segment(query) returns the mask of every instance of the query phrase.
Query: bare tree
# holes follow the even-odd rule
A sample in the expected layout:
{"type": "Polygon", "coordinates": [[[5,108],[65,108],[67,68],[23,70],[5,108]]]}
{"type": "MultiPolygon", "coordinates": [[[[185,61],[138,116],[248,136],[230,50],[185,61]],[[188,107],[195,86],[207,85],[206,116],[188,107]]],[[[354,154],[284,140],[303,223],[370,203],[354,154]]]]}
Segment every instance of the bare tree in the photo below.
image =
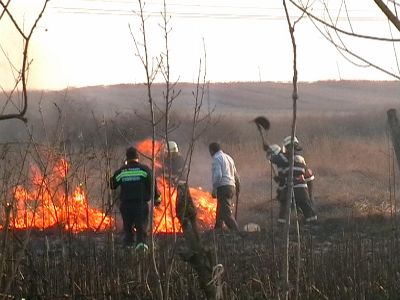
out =
{"type": "Polygon", "coordinates": [[[0,87],[4,96],[5,100],[0,113],[0,120],[15,119],[19,119],[26,122],[25,114],[28,107],[28,97],[27,82],[28,73],[31,62],[29,59],[29,48],[32,36],[36,28],[46,9],[47,5],[50,0],[45,0],[41,10],[29,30],[25,31],[22,24],[18,23],[15,17],[9,8],[11,0],[6,1],[0,0],[0,4],[2,8],[0,15],[0,23],[6,15],[11,21],[19,37],[23,39],[22,64],[20,68],[15,67],[9,56],[3,51],[7,61],[9,62],[11,69],[17,69],[18,73],[15,79],[14,87],[10,91],[6,91],[3,87],[0,87]],[[22,101],[22,105],[20,106],[15,103],[19,97],[16,94],[19,86],[22,86],[22,93],[21,97],[22,101]],[[8,106],[13,106],[16,112],[5,112],[8,106]]]}
{"type": "Polygon", "coordinates": [[[290,220],[292,203],[294,203],[294,209],[296,218],[297,240],[297,249],[296,288],[295,299],[298,299],[299,295],[299,287],[300,265],[301,260],[300,253],[300,236],[298,218],[297,220],[296,202],[294,197],[293,184],[294,153],[294,138],[296,134],[297,108],[298,92],[297,81],[298,83],[297,60],[297,50],[296,41],[294,33],[296,24],[301,18],[292,23],[286,4],[286,0],[283,0],[283,4],[288,25],[292,45],[293,57],[293,73],[292,110],[291,142],[291,147],[289,159],[289,167],[287,183],[287,190],[285,206],[286,225],[284,233],[285,237],[284,250],[283,266],[285,299],[289,299],[290,288],[289,275],[289,250],[290,220]]]}
{"type": "MultiPolygon", "coordinates": [[[[0,120],[18,119],[27,122],[25,115],[28,108],[28,73],[31,62],[29,59],[29,48],[31,40],[36,28],[46,9],[49,0],[45,0],[41,9],[34,21],[32,25],[27,31],[23,29],[23,24],[18,23],[14,14],[9,9],[12,0],[5,1],[0,0],[0,4],[2,8],[0,11],[0,25],[4,25],[6,18],[8,18],[17,34],[18,37],[22,38],[23,43],[22,50],[22,62],[20,67],[16,67],[14,63],[4,50],[1,44],[0,47],[6,60],[10,67],[10,75],[11,77],[16,69],[17,74],[14,78],[14,83],[12,89],[8,91],[0,85],[4,100],[0,113],[0,120]],[[18,91],[20,86],[22,86],[22,92],[20,96],[18,91]],[[21,105],[16,104],[19,99],[21,99],[21,105]]],[[[3,293],[2,295],[4,299],[9,291],[19,268],[22,260],[25,256],[26,246],[30,239],[30,230],[20,244],[20,251],[16,254],[11,252],[8,248],[8,228],[11,222],[10,218],[13,206],[12,200],[0,203],[5,207],[5,215],[4,232],[2,244],[2,250],[0,272],[0,278],[3,278],[6,266],[6,260],[13,256],[15,260],[9,270],[7,278],[0,286],[3,293]]],[[[31,139],[23,156],[23,162],[18,177],[18,182],[22,176],[23,168],[26,161],[29,150],[32,144],[32,134],[30,134],[31,139]]],[[[17,171],[18,167],[14,167],[17,171]]]]}
{"type": "Polygon", "coordinates": [[[163,291],[160,274],[159,273],[155,257],[155,250],[153,226],[154,201],[156,185],[155,179],[156,175],[155,170],[155,163],[156,155],[155,151],[156,129],[157,122],[155,116],[155,106],[152,91],[152,86],[160,67],[159,61],[155,66],[151,65],[146,32],[146,17],[144,11],[144,3],[140,0],[138,0],[139,10],[137,14],[140,20],[141,41],[137,39],[130,26],[131,35],[133,39],[137,56],[140,60],[145,72],[146,81],[145,83],[147,94],[147,98],[149,103],[150,119],[152,131],[152,146],[151,165],[152,175],[151,196],[150,219],[149,221],[150,225],[150,243],[151,259],[154,272],[156,276],[158,298],[163,300],[163,291]]]}
{"type": "MultiPolygon", "coordinates": [[[[162,21],[161,26],[164,36],[164,52],[161,54],[159,59],[160,71],[165,83],[165,89],[163,92],[163,96],[165,105],[163,113],[164,121],[164,137],[166,148],[168,154],[166,159],[164,155],[163,158],[170,161],[163,161],[163,165],[171,165],[171,159],[169,141],[169,133],[176,128],[170,126],[170,113],[174,100],[180,95],[180,90],[174,92],[178,81],[171,82],[171,71],[169,45],[169,34],[172,30],[170,24],[170,17],[167,12],[167,5],[165,0],[163,2],[162,21]]],[[[164,201],[168,201],[165,206],[164,214],[168,214],[168,209],[172,220],[172,228],[174,236],[175,244],[176,242],[175,214],[172,203],[173,195],[176,191],[176,187],[169,184],[168,188],[164,188],[163,193],[164,201]]],[[[174,264],[174,260],[175,246],[172,254],[168,261],[167,271],[165,275],[165,281],[163,295],[165,299],[169,299],[170,282],[172,271],[174,264]]],[[[165,168],[163,168],[163,177],[167,178],[167,182],[172,183],[172,169],[168,167],[168,174],[165,174],[165,168]]]]}
{"type": "MultiPolygon", "coordinates": [[[[172,210],[172,196],[175,192],[178,198],[182,200],[183,206],[177,203],[177,212],[178,218],[181,223],[188,246],[191,250],[190,254],[184,253],[182,257],[189,257],[190,263],[194,262],[193,266],[199,275],[200,284],[209,299],[215,298],[215,287],[212,281],[213,265],[210,253],[201,246],[197,230],[193,202],[190,208],[186,205],[191,199],[187,182],[195,143],[206,128],[211,116],[212,109],[203,114],[202,109],[206,83],[206,72],[205,63],[200,60],[196,90],[192,92],[194,100],[194,109],[189,147],[184,162],[187,167],[187,172],[182,171],[179,178],[185,179],[185,184],[172,183],[171,169],[169,174],[163,174],[169,184],[164,193],[166,203],[164,215],[170,210],[171,217],[174,221],[175,214],[172,210]],[[187,230],[188,218],[189,213],[192,226],[187,230]]],[[[170,18],[167,13],[167,6],[165,0],[163,4],[162,21],[160,25],[164,35],[164,50],[156,60],[156,65],[150,66],[149,52],[146,37],[144,6],[139,0],[139,9],[137,15],[141,22],[141,41],[138,40],[131,30],[131,34],[133,38],[137,55],[145,69],[146,77],[147,96],[150,106],[150,123],[152,127],[152,143],[153,147],[151,160],[154,179],[155,175],[155,161],[154,144],[156,137],[157,126],[164,120],[164,131],[162,136],[166,143],[167,152],[170,153],[169,144],[169,134],[177,128],[170,121],[170,113],[174,101],[180,94],[180,90],[176,91],[177,81],[171,81],[171,71],[169,49],[170,18]],[[164,109],[160,108],[154,100],[152,93],[152,84],[157,75],[161,75],[166,86],[163,91],[164,109]]],[[[152,237],[152,263],[158,279],[158,296],[165,299],[169,299],[170,277],[173,269],[176,244],[174,244],[172,254],[166,267],[165,282],[163,290],[161,284],[161,277],[157,270],[157,265],[154,254],[154,231],[151,227],[152,237]]],[[[153,226],[153,207],[152,205],[150,222],[153,226]]],[[[171,159],[169,154],[166,159],[171,159]]],[[[168,165],[168,160],[163,162],[168,165]]]]}
{"type": "MultiPolygon", "coordinates": [[[[216,259],[216,255],[213,256],[211,250],[203,246],[197,226],[196,211],[189,190],[188,184],[178,187],[177,212],[179,220],[182,226],[187,248],[180,253],[181,257],[191,265],[198,275],[200,287],[204,292],[207,299],[223,299],[222,288],[220,282],[220,277],[224,269],[222,264],[217,264],[216,259]]],[[[195,144],[202,133],[208,127],[212,111],[210,110],[203,113],[203,106],[206,84],[206,51],[204,45],[204,60],[200,59],[197,79],[196,90],[192,92],[194,100],[194,109],[192,118],[190,142],[186,159],[188,168],[186,176],[186,183],[189,181],[189,177],[193,153],[195,148],[195,144]]]]}

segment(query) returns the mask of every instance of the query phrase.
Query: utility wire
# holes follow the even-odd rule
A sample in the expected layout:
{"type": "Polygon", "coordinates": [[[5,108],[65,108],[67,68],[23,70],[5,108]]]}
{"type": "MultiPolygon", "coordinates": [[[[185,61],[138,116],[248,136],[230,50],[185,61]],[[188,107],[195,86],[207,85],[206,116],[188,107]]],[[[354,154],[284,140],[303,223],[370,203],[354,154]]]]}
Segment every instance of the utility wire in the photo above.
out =
{"type": "MultiPolygon", "coordinates": [[[[201,18],[226,18],[228,19],[237,18],[241,19],[254,18],[286,20],[286,16],[283,13],[281,7],[249,5],[227,5],[217,4],[214,2],[206,3],[198,1],[198,3],[182,3],[176,2],[172,3],[168,3],[168,7],[172,7],[169,11],[170,14],[178,17],[201,18]],[[235,10],[240,10],[240,12],[231,12],[235,10]],[[196,8],[194,9],[188,11],[188,8],[196,8]],[[179,9],[184,7],[186,10],[179,9]]],[[[71,13],[94,14],[104,15],[108,14],[113,15],[133,15],[133,8],[137,2],[133,0],[79,0],[73,2],[71,6],[66,6],[64,2],[59,1],[53,8],[58,9],[60,13],[71,13]],[[118,9],[114,9],[116,5],[122,7],[118,9]],[[110,6],[112,3],[112,9],[110,6]]],[[[146,2],[147,11],[145,13],[150,16],[155,15],[160,15],[160,11],[154,7],[159,6],[161,10],[162,2],[146,2]]],[[[355,16],[351,18],[360,21],[382,21],[386,19],[377,17],[365,16],[355,16]]],[[[351,9],[351,13],[364,13],[369,11],[365,9],[351,9]]],[[[315,14],[317,11],[324,12],[323,8],[317,8],[312,10],[315,14]]],[[[339,20],[347,21],[347,17],[338,17],[339,20]]]]}
{"type": "MultiPolygon", "coordinates": [[[[203,1],[199,1],[196,3],[188,3],[184,2],[180,3],[175,2],[167,3],[167,7],[189,7],[208,8],[237,9],[253,9],[258,11],[261,10],[273,10],[281,12],[282,10],[281,6],[272,7],[260,6],[256,6],[232,5],[232,3],[228,5],[217,4],[213,1],[206,3],[203,1]]],[[[138,2],[135,0],[79,0],[74,2],[91,3],[98,3],[107,4],[109,3],[115,5],[115,4],[130,5],[134,5],[138,2]]],[[[164,3],[156,2],[149,1],[144,4],[147,6],[159,6],[161,7],[164,3]]],[[[367,9],[352,9],[348,11],[355,12],[371,12],[367,9]]],[[[323,12],[323,9],[318,8],[312,10],[315,12],[319,10],[323,12]]],[[[65,3],[64,1],[61,3],[65,3]]]]}
{"type": "MultiPolygon", "coordinates": [[[[286,20],[285,16],[281,14],[266,14],[258,12],[252,13],[246,13],[214,12],[199,12],[177,11],[171,11],[170,9],[169,13],[172,17],[187,18],[199,18],[208,19],[212,18],[219,19],[250,19],[273,20],[286,20]]],[[[71,14],[103,15],[113,15],[132,16],[137,14],[131,9],[122,9],[100,8],[56,6],[52,9],[56,9],[58,13],[71,14]]],[[[356,17],[352,17],[353,21],[382,21],[387,19],[383,18],[366,16],[358,16],[356,17]]],[[[146,16],[161,16],[160,11],[150,10],[144,12],[146,16]]],[[[348,21],[347,17],[339,17],[338,19],[342,21],[348,21]]]]}

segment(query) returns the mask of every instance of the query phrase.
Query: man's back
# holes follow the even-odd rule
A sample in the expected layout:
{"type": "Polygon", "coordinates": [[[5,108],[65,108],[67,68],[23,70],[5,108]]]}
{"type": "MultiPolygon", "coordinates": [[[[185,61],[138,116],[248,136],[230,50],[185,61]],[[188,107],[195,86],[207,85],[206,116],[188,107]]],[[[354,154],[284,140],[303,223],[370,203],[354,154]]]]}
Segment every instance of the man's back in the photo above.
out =
{"type": "Polygon", "coordinates": [[[129,161],[128,163],[116,171],[111,179],[110,186],[112,189],[116,189],[119,186],[121,186],[121,190],[120,197],[121,202],[129,202],[133,203],[138,202],[149,201],[151,192],[151,175],[150,171],[148,167],[135,161],[129,161]]]}
{"type": "Polygon", "coordinates": [[[216,188],[220,186],[228,185],[235,186],[235,178],[238,177],[235,165],[233,159],[227,154],[221,150],[214,154],[213,158],[212,167],[212,174],[213,188],[216,188]]]}

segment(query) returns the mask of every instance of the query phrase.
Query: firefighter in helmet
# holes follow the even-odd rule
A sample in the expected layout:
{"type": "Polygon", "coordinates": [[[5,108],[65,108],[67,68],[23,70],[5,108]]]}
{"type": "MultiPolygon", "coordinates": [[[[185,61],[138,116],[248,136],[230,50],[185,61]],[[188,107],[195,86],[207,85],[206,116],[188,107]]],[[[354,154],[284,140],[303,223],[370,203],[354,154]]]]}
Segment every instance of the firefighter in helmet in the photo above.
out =
{"type": "MultiPolygon", "coordinates": [[[[308,191],[311,203],[314,203],[313,190],[313,182],[315,178],[314,174],[311,168],[309,168],[306,164],[304,175],[304,179],[307,184],[308,191]]],[[[303,149],[299,144],[297,137],[294,137],[294,146],[295,144],[294,150],[295,155],[301,155],[301,153],[303,149]]],[[[291,140],[291,136],[288,136],[284,139],[283,144],[283,150],[286,151],[286,145],[290,146],[291,140]]]]}
{"type": "MultiPolygon", "coordinates": [[[[317,216],[313,210],[306,179],[311,182],[314,178],[311,172],[306,171],[308,170],[304,157],[300,155],[301,148],[297,137],[294,137],[293,142],[294,153],[293,154],[294,161],[293,174],[293,188],[294,200],[296,201],[296,205],[302,212],[305,218],[306,223],[312,223],[317,220],[317,216]]],[[[291,136],[287,136],[283,141],[283,150],[276,155],[271,155],[271,163],[275,164],[278,170],[279,184],[278,190],[280,190],[278,198],[280,204],[280,208],[278,220],[279,223],[286,223],[286,210],[285,212],[287,197],[287,181],[289,174],[289,158],[291,154],[292,144],[291,136]]]]}
{"type": "Polygon", "coordinates": [[[177,143],[174,141],[169,141],[164,147],[164,151],[163,162],[164,170],[163,170],[165,178],[168,178],[170,183],[177,184],[181,180],[186,180],[185,167],[185,161],[179,150],[177,143]]]}

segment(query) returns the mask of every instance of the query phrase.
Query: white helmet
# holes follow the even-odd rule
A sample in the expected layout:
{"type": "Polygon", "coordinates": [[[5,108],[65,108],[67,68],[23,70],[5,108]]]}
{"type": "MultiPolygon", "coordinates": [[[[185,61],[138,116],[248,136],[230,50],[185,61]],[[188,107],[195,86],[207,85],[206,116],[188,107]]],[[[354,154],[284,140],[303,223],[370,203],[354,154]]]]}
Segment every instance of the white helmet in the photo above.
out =
{"type": "Polygon", "coordinates": [[[281,147],[280,146],[276,144],[273,144],[269,146],[269,150],[272,154],[277,155],[278,155],[281,150],[281,147]]]}
{"type": "Polygon", "coordinates": [[[165,148],[165,152],[168,152],[168,148],[169,148],[170,153],[175,153],[179,152],[178,146],[176,142],[172,141],[168,141],[168,147],[166,147],[165,148]]]}
{"type": "MultiPolygon", "coordinates": [[[[283,146],[286,147],[291,144],[291,136],[288,136],[284,138],[283,142],[283,146]]],[[[294,136],[294,142],[295,146],[297,144],[299,144],[299,142],[296,136],[294,136]]]]}

